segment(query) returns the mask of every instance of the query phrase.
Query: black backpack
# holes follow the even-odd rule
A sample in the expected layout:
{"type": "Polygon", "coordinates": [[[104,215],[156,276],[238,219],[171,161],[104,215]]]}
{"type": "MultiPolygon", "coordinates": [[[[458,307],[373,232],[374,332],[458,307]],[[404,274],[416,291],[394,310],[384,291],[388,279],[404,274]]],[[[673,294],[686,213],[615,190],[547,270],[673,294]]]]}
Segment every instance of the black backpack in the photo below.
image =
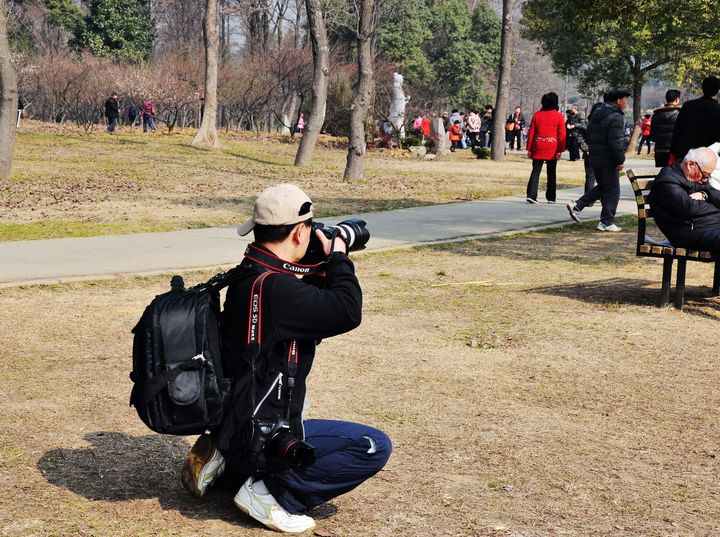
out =
{"type": "Polygon", "coordinates": [[[225,273],[220,273],[204,283],[185,289],[182,277],[174,276],[171,282],[171,291],[157,296],[146,308],[138,323],[133,329],[133,370],[129,375],[134,384],[129,401],[136,409],[142,421],[152,430],[159,433],[179,435],[196,435],[220,425],[230,396],[232,381],[223,364],[220,325],[220,290],[246,274],[243,269],[237,267],[225,273]]]}

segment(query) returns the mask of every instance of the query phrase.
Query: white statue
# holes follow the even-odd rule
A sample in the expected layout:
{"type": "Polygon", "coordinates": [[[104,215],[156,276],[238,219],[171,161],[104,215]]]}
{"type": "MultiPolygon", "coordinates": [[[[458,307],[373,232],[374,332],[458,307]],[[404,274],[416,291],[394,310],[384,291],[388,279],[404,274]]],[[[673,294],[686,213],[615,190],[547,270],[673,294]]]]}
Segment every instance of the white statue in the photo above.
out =
{"type": "Polygon", "coordinates": [[[398,73],[394,73],[393,95],[388,118],[390,122],[393,126],[396,132],[400,131],[400,138],[404,138],[405,134],[404,130],[405,114],[405,110],[407,99],[402,89],[403,79],[402,75],[398,73]]]}

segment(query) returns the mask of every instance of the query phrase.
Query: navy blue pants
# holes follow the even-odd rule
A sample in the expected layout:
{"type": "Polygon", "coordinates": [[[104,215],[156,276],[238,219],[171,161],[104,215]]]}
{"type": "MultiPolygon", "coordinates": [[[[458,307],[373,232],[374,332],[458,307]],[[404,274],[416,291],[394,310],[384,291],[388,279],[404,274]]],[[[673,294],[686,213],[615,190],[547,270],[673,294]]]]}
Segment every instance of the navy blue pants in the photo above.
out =
{"type": "Polygon", "coordinates": [[[374,428],[356,423],[328,420],[306,420],[304,424],[306,441],[316,448],[316,461],[301,473],[289,469],[263,477],[268,489],[282,507],[292,514],[300,514],[335,497],[350,491],[381,470],[388,460],[392,450],[392,443],[386,434],[374,428]]]}

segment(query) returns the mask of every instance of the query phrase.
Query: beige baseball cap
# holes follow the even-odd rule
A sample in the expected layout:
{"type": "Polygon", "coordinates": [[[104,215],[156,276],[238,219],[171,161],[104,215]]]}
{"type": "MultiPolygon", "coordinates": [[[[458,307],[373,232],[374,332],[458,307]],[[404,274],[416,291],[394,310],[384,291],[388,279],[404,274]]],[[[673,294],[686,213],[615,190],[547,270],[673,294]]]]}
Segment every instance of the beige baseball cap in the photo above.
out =
{"type": "Polygon", "coordinates": [[[287,225],[299,223],[313,217],[312,201],[301,189],[291,184],[285,183],[269,187],[260,193],[254,202],[253,217],[238,226],[238,234],[243,236],[252,231],[256,224],[265,225],[287,225]]]}

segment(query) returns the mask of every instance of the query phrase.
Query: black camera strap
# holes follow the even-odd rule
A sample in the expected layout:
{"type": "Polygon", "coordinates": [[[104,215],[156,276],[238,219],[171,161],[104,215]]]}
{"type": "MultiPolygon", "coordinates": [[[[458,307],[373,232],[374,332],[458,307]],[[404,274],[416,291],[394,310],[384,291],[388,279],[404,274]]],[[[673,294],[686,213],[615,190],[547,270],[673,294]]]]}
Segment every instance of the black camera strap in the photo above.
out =
{"type": "MultiPolygon", "coordinates": [[[[253,410],[253,418],[269,393],[262,400],[258,405],[256,390],[256,359],[260,354],[262,339],[262,291],[264,281],[271,275],[277,273],[271,269],[261,273],[254,281],[251,288],[247,345],[250,356],[252,374],[251,395],[253,410]]],[[[294,378],[297,372],[298,360],[298,345],[297,340],[290,340],[288,347],[288,368],[287,389],[288,399],[286,407],[286,414],[288,421],[290,416],[290,409],[294,384],[294,378]]],[[[278,393],[281,393],[282,387],[281,377],[279,376],[278,393]]]]}
{"type": "Polygon", "coordinates": [[[264,267],[269,270],[282,273],[299,275],[302,276],[309,275],[324,269],[325,262],[307,265],[289,262],[281,259],[270,252],[259,247],[252,243],[247,246],[244,254],[245,258],[264,267]]]}

